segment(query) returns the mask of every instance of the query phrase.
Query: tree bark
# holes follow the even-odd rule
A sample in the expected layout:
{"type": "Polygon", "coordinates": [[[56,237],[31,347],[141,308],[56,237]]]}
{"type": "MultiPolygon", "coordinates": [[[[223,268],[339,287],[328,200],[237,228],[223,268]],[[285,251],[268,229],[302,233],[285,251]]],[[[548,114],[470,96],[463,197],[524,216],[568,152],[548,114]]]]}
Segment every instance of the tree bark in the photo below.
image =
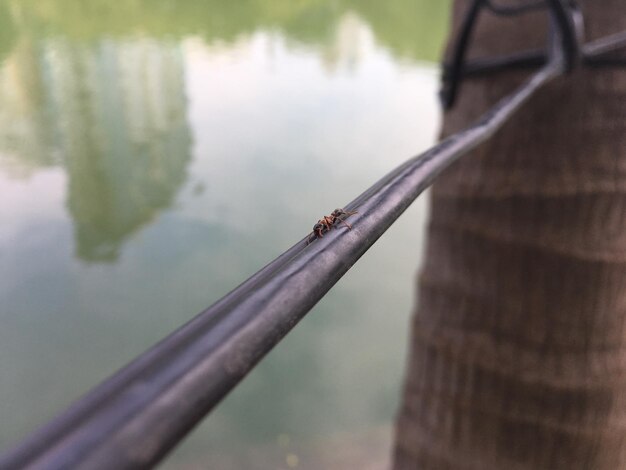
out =
{"type": "MultiPolygon", "coordinates": [[[[397,419],[394,469],[498,469],[626,469],[626,69],[581,69],[550,84],[529,102],[493,139],[462,159],[439,178],[432,191],[432,208],[425,264],[418,282],[419,302],[413,318],[410,352],[403,402],[397,419]]],[[[482,14],[471,55],[486,56],[545,45],[546,13],[533,13],[512,20],[482,14]]],[[[461,129],[524,79],[528,72],[513,71],[465,81],[457,104],[444,118],[444,135],[461,129]]],[[[583,1],[588,40],[626,29],[625,8],[621,0],[583,1]]],[[[455,32],[469,1],[457,0],[454,11],[455,32]]]]}

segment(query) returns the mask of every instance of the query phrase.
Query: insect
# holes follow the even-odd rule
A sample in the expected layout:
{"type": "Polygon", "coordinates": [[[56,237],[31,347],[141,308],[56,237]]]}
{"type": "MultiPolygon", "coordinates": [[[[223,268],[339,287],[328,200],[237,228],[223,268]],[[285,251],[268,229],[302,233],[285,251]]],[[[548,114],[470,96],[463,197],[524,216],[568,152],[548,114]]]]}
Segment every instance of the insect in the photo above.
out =
{"type": "Polygon", "coordinates": [[[322,238],[324,233],[326,233],[332,229],[338,221],[350,229],[353,227],[343,219],[357,213],[357,211],[346,211],[339,208],[334,210],[331,214],[322,218],[315,224],[307,242],[307,244],[312,241],[311,236],[315,238],[322,238]]]}

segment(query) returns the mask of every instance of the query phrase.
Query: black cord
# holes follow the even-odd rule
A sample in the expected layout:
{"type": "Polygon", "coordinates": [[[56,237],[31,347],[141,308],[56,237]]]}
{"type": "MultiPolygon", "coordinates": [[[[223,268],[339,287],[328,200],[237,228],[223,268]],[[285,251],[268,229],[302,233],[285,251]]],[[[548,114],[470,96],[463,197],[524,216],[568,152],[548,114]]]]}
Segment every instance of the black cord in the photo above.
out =
{"type": "MultiPolygon", "coordinates": [[[[491,73],[514,69],[524,69],[535,68],[545,64],[548,58],[546,52],[540,48],[534,50],[530,50],[492,57],[469,60],[464,64],[463,71],[463,78],[467,77],[478,76],[491,73]]],[[[444,64],[442,78],[444,82],[451,80],[452,73],[450,64],[444,64]]]]}
{"type": "Polygon", "coordinates": [[[447,109],[452,107],[456,99],[460,85],[461,78],[464,73],[464,68],[465,58],[475,23],[480,11],[486,0],[473,0],[466,14],[462,24],[459,36],[457,38],[454,48],[452,63],[450,67],[450,79],[443,82],[443,88],[440,93],[440,96],[443,106],[447,109]]]}
{"type": "Polygon", "coordinates": [[[546,1],[542,0],[528,1],[528,2],[516,5],[503,6],[496,3],[492,0],[485,0],[485,6],[492,12],[501,16],[514,16],[528,12],[544,9],[547,7],[546,1]]]}
{"type": "Polygon", "coordinates": [[[582,15],[574,0],[534,0],[515,6],[504,7],[494,4],[492,0],[473,0],[466,13],[460,28],[460,32],[454,43],[451,64],[444,66],[443,83],[440,98],[445,109],[450,109],[454,104],[458,95],[462,80],[464,76],[490,71],[506,69],[513,67],[526,67],[544,64],[547,59],[547,53],[540,51],[528,51],[509,56],[505,56],[478,61],[466,62],[466,56],[476,22],[482,8],[487,8],[499,15],[517,15],[540,8],[549,8],[555,28],[554,40],[561,42],[559,47],[552,47],[547,50],[551,52],[557,51],[562,54],[563,65],[566,72],[570,71],[581,61],[582,53],[580,44],[582,40],[582,15]]]}

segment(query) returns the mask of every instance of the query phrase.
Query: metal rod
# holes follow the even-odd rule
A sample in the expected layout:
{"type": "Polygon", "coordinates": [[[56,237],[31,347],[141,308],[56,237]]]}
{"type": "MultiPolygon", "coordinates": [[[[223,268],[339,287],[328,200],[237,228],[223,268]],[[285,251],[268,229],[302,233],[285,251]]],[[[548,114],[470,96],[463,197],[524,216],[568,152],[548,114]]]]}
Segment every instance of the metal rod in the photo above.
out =
{"type": "Polygon", "coordinates": [[[586,56],[599,56],[616,50],[620,48],[626,47],[626,31],[614,34],[591,41],[583,46],[583,51],[586,56]]]}
{"type": "Polygon", "coordinates": [[[358,209],[358,213],[350,218],[353,230],[334,230],[308,245],[303,239],[236,289],[104,382],[50,423],[0,459],[0,469],[24,468],[60,469],[71,468],[108,469],[131,469],[152,467],[190,431],[325,294],[394,222],[443,169],[487,139],[540,88],[564,70],[562,58],[557,56],[513,94],[503,99],[473,126],[446,139],[434,147],[397,168],[347,205],[345,209],[358,209]]]}

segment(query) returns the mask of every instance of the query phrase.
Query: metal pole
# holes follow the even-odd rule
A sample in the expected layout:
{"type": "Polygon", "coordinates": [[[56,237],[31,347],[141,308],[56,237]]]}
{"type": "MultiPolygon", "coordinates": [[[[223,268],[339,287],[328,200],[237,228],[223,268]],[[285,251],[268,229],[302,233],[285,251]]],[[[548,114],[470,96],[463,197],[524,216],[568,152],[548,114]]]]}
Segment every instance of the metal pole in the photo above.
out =
{"type": "Polygon", "coordinates": [[[325,294],[391,225],[443,169],[490,137],[539,89],[564,70],[563,57],[556,57],[514,93],[502,100],[473,126],[446,139],[434,147],[397,168],[345,207],[349,210],[359,210],[350,220],[353,230],[332,230],[307,246],[305,238],[219,301],[90,392],[65,412],[0,459],[0,469],[25,468],[65,469],[69,468],[116,469],[147,468],[155,464],[182,439],[325,294]]]}

